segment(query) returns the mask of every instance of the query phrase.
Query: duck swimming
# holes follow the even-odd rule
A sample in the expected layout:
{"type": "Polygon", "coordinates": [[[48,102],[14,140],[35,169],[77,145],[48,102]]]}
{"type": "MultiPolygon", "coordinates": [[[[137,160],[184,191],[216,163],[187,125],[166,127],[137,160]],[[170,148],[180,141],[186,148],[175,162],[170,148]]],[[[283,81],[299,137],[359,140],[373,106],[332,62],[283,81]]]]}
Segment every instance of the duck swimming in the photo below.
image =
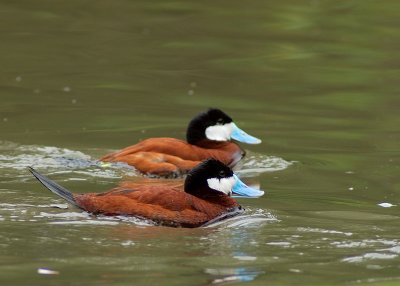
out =
{"type": "Polygon", "coordinates": [[[261,140],[249,135],[242,130],[238,128],[231,118],[219,109],[213,108],[199,114],[191,120],[187,128],[187,132],[186,136],[187,142],[173,138],[150,138],[116,152],[104,156],[99,160],[109,162],[124,162],[134,167],[142,173],[150,175],[167,176],[178,176],[186,173],[205,159],[212,158],[219,160],[231,168],[235,166],[246,153],[238,145],[230,140],[233,140],[249,144],[260,144],[261,140]]]}
{"type": "Polygon", "coordinates": [[[112,216],[119,215],[132,216],[150,220],[159,225],[175,227],[186,227],[190,228],[202,226],[211,222],[217,221],[237,215],[245,211],[231,196],[233,192],[238,194],[243,193],[263,192],[249,187],[242,183],[229,167],[214,159],[208,159],[192,169],[186,177],[184,185],[184,192],[172,186],[148,185],[137,186],[133,189],[125,189],[117,188],[104,193],[73,194],[53,181],[37,172],[33,168],[29,168],[32,174],[50,191],[63,198],[71,204],[90,213],[112,216]]]}

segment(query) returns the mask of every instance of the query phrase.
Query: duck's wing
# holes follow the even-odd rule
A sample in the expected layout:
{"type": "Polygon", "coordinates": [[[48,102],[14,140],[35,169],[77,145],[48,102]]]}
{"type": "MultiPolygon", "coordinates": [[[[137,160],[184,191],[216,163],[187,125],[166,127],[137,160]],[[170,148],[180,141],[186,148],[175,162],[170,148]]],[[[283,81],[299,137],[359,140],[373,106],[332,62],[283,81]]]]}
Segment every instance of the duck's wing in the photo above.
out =
{"type": "Polygon", "coordinates": [[[200,211],[194,208],[191,202],[192,196],[179,190],[167,189],[152,190],[144,187],[143,188],[134,190],[125,189],[115,190],[102,194],[82,194],[75,197],[76,201],[87,211],[96,214],[133,216],[151,220],[161,225],[181,227],[196,227],[201,225],[211,219],[208,214],[200,211]]]}

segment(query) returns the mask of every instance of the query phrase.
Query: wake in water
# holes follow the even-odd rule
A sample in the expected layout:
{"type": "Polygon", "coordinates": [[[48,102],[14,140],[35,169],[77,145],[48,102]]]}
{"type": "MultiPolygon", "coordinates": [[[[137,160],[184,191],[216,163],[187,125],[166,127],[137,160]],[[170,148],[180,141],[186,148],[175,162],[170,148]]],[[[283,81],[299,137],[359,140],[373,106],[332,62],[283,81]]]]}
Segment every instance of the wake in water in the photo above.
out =
{"type": "MultiPolygon", "coordinates": [[[[84,212],[69,212],[58,214],[52,214],[41,212],[41,217],[54,218],[59,219],[48,223],[53,224],[94,224],[107,225],[128,224],[133,224],[139,226],[155,226],[157,224],[150,220],[139,218],[132,216],[109,216],[99,215],[95,216],[84,212]]],[[[251,210],[246,210],[246,214],[237,216],[205,226],[204,228],[232,228],[255,227],[260,227],[261,224],[278,222],[279,221],[272,213],[259,209],[255,211],[251,210]]]]}
{"type": "Polygon", "coordinates": [[[207,224],[206,228],[222,227],[224,228],[247,227],[260,227],[261,224],[266,223],[271,223],[279,221],[273,214],[267,211],[260,209],[254,211],[250,209],[246,209],[245,213],[237,216],[220,221],[211,224],[207,224]]]}
{"type": "MultiPolygon", "coordinates": [[[[0,141],[0,178],[4,181],[12,182],[16,180],[21,181],[31,177],[29,173],[25,171],[28,166],[54,174],[74,174],[78,176],[69,178],[68,180],[86,180],[89,178],[121,178],[125,176],[139,176],[140,174],[132,167],[124,163],[104,163],[94,159],[90,156],[81,152],[63,148],[45,146],[29,145],[20,145],[16,143],[5,141],[0,141]]],[[[277,157],[248,152],[245,158],[240,163],[239,170],[235,171],[240,175],[248,177],[255,176],[264,172],[271,172],[283,170],[289,167],[294,162],[289,162],[281,158],[277,157]]]]}
{"type": "Polygon", "coordinates": [[[0,177],[3,182],[23,181],[31,177],[30,173],[25,170],[30,166],[54,174],[69,174],[73,173],[79,176],[70,178],[67,180],[85,180],[89,177],[112,178],[120,178],[124,176],[133,176],[137,175],[134,169],[126,164],[120,163],[106,164],[106,166],[102,163],[79,151],[70,150],[65,148],[31,145],[21,145],[11,142],[0,141],[0,177]]]}
{"type": "Polygon", "coordinates": [[[265,155],[251,152],[247,151],[247,153],[243,160],[239,163],[240,165],[240,169],[235,171],[237,173],[241,175],[245,175],[246,177],[259,175],[259,173],[280,171],[286,169],[294,163],[293,161],[287,161],[279,157],[265,155]]]}
{"type": "MultiPolygon", "coordinates": [[[[75,225],[89,224],[104,225],[132,224],[139,226],[153,226],[158,224],[150,220],[139,218],[132,216],[116,216],[94,215],[71,206],[67,204],[48,204],[38,205],[22,203],[22,204],[0,203],[0,221],[45,221],[50,224],[75,225]],[[53,210],[56,209],[62,210],[61,212],[53,210]]],[[[210,224],[203,228],[215,228],[260,227],[261,224],[278,222],[278,219],[270,212],[261,209],[253,210],[247,208],[245,214],[240,215],[210,224]]]]}

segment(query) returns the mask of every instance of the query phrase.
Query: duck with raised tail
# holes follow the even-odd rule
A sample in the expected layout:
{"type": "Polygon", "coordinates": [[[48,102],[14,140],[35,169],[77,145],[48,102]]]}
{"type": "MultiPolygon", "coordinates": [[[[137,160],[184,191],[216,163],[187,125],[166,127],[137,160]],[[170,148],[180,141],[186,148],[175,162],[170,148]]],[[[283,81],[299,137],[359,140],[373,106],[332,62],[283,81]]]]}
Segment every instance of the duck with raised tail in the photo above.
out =
{"type": "Polygon", "coordinates": [[[187,227],[191,228],[201,226],[243,213],[244,209],[230,196],[234,193],[238,195],[254,197],[261,196],[264,192],[246,186],[232,171],[228,166],[215,159],[208,159],[195,167],[188,173],[184,185],[184,191],[171,186],[149,185],[145,184],[131,189],[123,189],[119,188],[103,193],[94,193],[74,194],[30,167],[31,173],[49,190],[67,201],[71,204],[83,210],[93,214],[100,214],[110,216],[132,216],[149,220],[159,225],[177,227],[187,227]]]}

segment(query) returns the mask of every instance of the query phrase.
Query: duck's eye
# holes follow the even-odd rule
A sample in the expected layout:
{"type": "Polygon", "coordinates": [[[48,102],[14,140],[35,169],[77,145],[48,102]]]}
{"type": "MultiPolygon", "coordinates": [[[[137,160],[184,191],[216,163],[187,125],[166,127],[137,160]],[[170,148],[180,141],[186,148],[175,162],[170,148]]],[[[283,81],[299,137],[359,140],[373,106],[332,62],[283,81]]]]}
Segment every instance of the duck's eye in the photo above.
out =
{"type": "Polygon", "coordinates": [[[220,178],[221,177],[225,177],[226,175],[225,171],[221,170],[219,173],[220,178]]]}
{"type": "Polygon", "coordinates": [[[224,120],[221,118],[220,117],[217,121],[217,124],[221,124],[220,125],[224,124],[224,120]]]}

